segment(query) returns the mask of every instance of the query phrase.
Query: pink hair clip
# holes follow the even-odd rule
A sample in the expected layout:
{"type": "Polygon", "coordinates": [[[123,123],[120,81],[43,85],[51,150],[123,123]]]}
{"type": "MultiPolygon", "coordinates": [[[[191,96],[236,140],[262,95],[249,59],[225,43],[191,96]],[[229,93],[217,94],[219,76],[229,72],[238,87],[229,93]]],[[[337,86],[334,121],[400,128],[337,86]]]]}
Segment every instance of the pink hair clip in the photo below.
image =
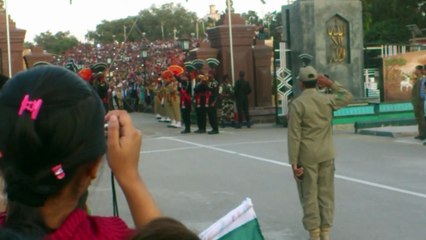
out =
{"type": "Polygon", "coordinates": [[[25,110],[31,112],[31,119],[34,120],[36,119],[42,104],[42,99],[38,99],[31,101],[29,100],[29,96],[27,93],[24,97],[24,99],[22,100],[20,108],[18,113],[20,117],[21,116],[25,110]]]}
{"type": "Polygon", "coordinates": [[[63,171],[62,164],[59,164],[55,166],[51,169],[54,174],[58,180],[60,180],[64,178],[65,176],[65,172],[63,171]]]}

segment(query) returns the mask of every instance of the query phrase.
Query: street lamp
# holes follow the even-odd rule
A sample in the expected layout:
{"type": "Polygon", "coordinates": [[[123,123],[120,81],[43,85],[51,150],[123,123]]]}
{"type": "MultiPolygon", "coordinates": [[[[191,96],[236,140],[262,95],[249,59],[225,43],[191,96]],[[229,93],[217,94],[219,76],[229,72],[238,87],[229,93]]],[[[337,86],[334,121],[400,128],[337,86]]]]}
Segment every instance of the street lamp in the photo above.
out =
{"type": "Polygon", "coordinates": [[[143,73],[144,83],[146,83],[146,74],[147,76],[146,69],[146,63],[145,65],[146,60],[148,57],[148,48],[147,46],[143,46],[141,50],[141,52],[140,56],[142,57],[143,63],[143,69],[144,75],[143,73]]]}
{"type": "Polygon", "coordinates": [[[188,38],[185,34],[183,37],[179,39],[180,46],[183,51],[186,52],[190,49],[190,41],[189,36],[188,38]]]}
{"type": "Polygon", "coordinates": [[[142,46],[141,53],[142,54],[140,54],[143,60],[145,60],[148,56],[148,49],[145,45],[143,48],[142,46]]]}
{"type": "Polygon", "coordinates": [[[112,60],[111,57],[109,57],[107,58],[108,70],[108,78],[112,77],[111,76],[110,72],[112,60]]]}

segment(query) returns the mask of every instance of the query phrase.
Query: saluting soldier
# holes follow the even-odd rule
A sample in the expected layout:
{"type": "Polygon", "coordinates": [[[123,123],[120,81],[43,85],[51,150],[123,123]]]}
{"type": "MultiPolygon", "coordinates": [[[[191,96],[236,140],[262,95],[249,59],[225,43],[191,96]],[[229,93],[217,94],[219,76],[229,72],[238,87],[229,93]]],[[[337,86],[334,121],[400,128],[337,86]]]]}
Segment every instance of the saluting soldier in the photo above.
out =
{"type": "Polygon", "coordinates": [[[300,69],[299,76],[303,90],[300,96],[293,100],[290,106],[289,114],[288,137],[288,149],[289,161],[292,167],[297,184],[299,196],[303,210],[303,224],[305,229],[309,231],[311,240],[329,240],[329,231],[333,224],[334,206],[334,165],[335,153],[332,136],[332,123],[333,111],[350,103],[352,98],[352,94],[338,83],[333,81],[326,77],[317,73],[313,67],[308,66],[300,69]],[[319,87],[327,87],[333,90],[331,94],[320,94],[316,88],[317,83],[319,87]]]}

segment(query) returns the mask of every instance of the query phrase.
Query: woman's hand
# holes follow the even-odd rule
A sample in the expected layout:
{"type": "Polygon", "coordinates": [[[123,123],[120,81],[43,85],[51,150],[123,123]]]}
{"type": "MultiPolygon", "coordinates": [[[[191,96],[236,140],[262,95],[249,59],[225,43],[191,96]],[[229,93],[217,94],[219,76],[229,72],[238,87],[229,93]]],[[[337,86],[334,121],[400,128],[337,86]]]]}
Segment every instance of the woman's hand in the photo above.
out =
{"type": "Polygon", "coordinates": [[[118,182],[122,184],[126,181],[131,182],[139,178],[138,167],[141,146],[142,136],[141,132],[134,127],[130,117],[126,111],[119,110],[109,111],[105,118],[108,123],[107,156],[109,165],[118,182]]]}
{"type": "Polygon", "coordinates": [[[139,158],[141,146],[141,132],[135,128],[129,115],[126,111],[118,110],[108,112],[105,119],[108,123],[108,138],[107,140],[108,148],[107,152],[108,156],[108,163],[120,186],[125,196],[136,228],[140,228],[157,217],[162,216],[158,208],[139,174],[138,169],[139,158]]]}

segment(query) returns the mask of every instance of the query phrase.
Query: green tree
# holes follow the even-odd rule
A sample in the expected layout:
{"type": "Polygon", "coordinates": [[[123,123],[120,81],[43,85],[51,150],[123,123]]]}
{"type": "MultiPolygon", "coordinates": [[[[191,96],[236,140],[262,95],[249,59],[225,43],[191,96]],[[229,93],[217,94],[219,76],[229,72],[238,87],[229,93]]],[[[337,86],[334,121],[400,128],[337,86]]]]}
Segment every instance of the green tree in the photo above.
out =
{"type": "Polygon", "coordinates": [[[366,45],[372,45],[395,44],[407,44],[411,36],[411,34],[409,30],[404,23],[394,19],[389,19],[391,20],[386,20],[378,22],[373,24],[370,30],[365,33],[365,39],[366,45]]]}
{"type": "Polygon", "coordinates": [[[255,11],[251,10],[250,10],[246,13],[241,14],[241,17],[245,20],[247,24],[253,25],[257,25],[261,24],[261,20],[255,11]]]}
{"type": "Polygon", "coordinates": [[[50,53],[59,54],[64,54],[67,49],[70,49],[79,44],[79,42],[76,37],[72,36],[69,31],[65,32],[60,31],[53,35],[50,31],[46,31],[48,32],[42,33],[34,38],[34,42],[50,53]]]}
{"type": "Polygon", "coordinates": [[[130,41],[134,41],[140,39],[142,35],[141,31],[137,27],[138,17],[128,17],[128,18],[109,21],[103,20],[101,24],[97,25],[95,31],[89,31],[86,35],[86,39],[93,42],[98,43],[108,43],[113,41],[117,41],[122,42],[126,38],[130,41]]]}
{"type": "Polygon", "coordinates": [[[229,1],[230,9],[231,13],[234,13],[235,11],[233,4],[233,0],[227,0],[226,1],[226,7],[224,12],[227,13],[228,13],[228,1],[229,1]]]}
{"type": "Polygon", "coordinates": [[[362,0],[365,41],[365,45],[382,44],[390,44],[407,43],[411,36],[406,25],[416,24],[421,29],[426,27],[426,0],[362,0]]]}
{"type": "Polygon", "coordinates": [[[263,23],[269,36],[269,37],[273,37],[278,40],[281,39],[281,31],[278,30],[278,28],[282,26],[282,15],[281,11],[274,11],[266,14],[265,15],[263,19],[263,23]]]}
{"type": "Polygon", "coordinates": [[[184,34],[190,34],[196,31],[195,27],[198,20],[196,14],[188,11],[179,4],[168,3],[156,8],[155,4],[148,9],[141,10],[137,16],[133,16],[123,19],[108,21],[104,21],[96,27],[96,30],[87,33],[86,38],[90,41],[103,43],[108,42],[112,42],[113,40],[124,41],[125,38],[124,33],[128,41],[136,41],[145,37],[151,40],[164,39],[164,40],[171,39],[176,35],[176,37],[180,37],[184,34]]]}
{"type": "Polygon", "coordinates": [[[195,31],[196,20],[198,21],[197,17],[195,13],[187,11],[183,6],[179,4],[175,5],[174,3],[168,3],[164,4],[158,8],[153,6],[149,9],[141,11],[139,14],[141,20],[139,23],[139,28],[143,29],[146,33],[147,38],[152,40],[155,39],[173,39],[174,36],[179,37],[185,34],[189,34],[195,31]]]}
{"type": "Polygon", "coordinates": [[[29,49],[35,46],[33,42],[25,42],[24,44],[24,48],[27,49],[29,49]]]}
{"type": "Polygon", "coordinates": [[[214,19],[209,17],[205,20],[204,19],[202,20],[207,27],[208,28],[212,28],[216,26],[216,22],[218,22],[214,19]]]}

